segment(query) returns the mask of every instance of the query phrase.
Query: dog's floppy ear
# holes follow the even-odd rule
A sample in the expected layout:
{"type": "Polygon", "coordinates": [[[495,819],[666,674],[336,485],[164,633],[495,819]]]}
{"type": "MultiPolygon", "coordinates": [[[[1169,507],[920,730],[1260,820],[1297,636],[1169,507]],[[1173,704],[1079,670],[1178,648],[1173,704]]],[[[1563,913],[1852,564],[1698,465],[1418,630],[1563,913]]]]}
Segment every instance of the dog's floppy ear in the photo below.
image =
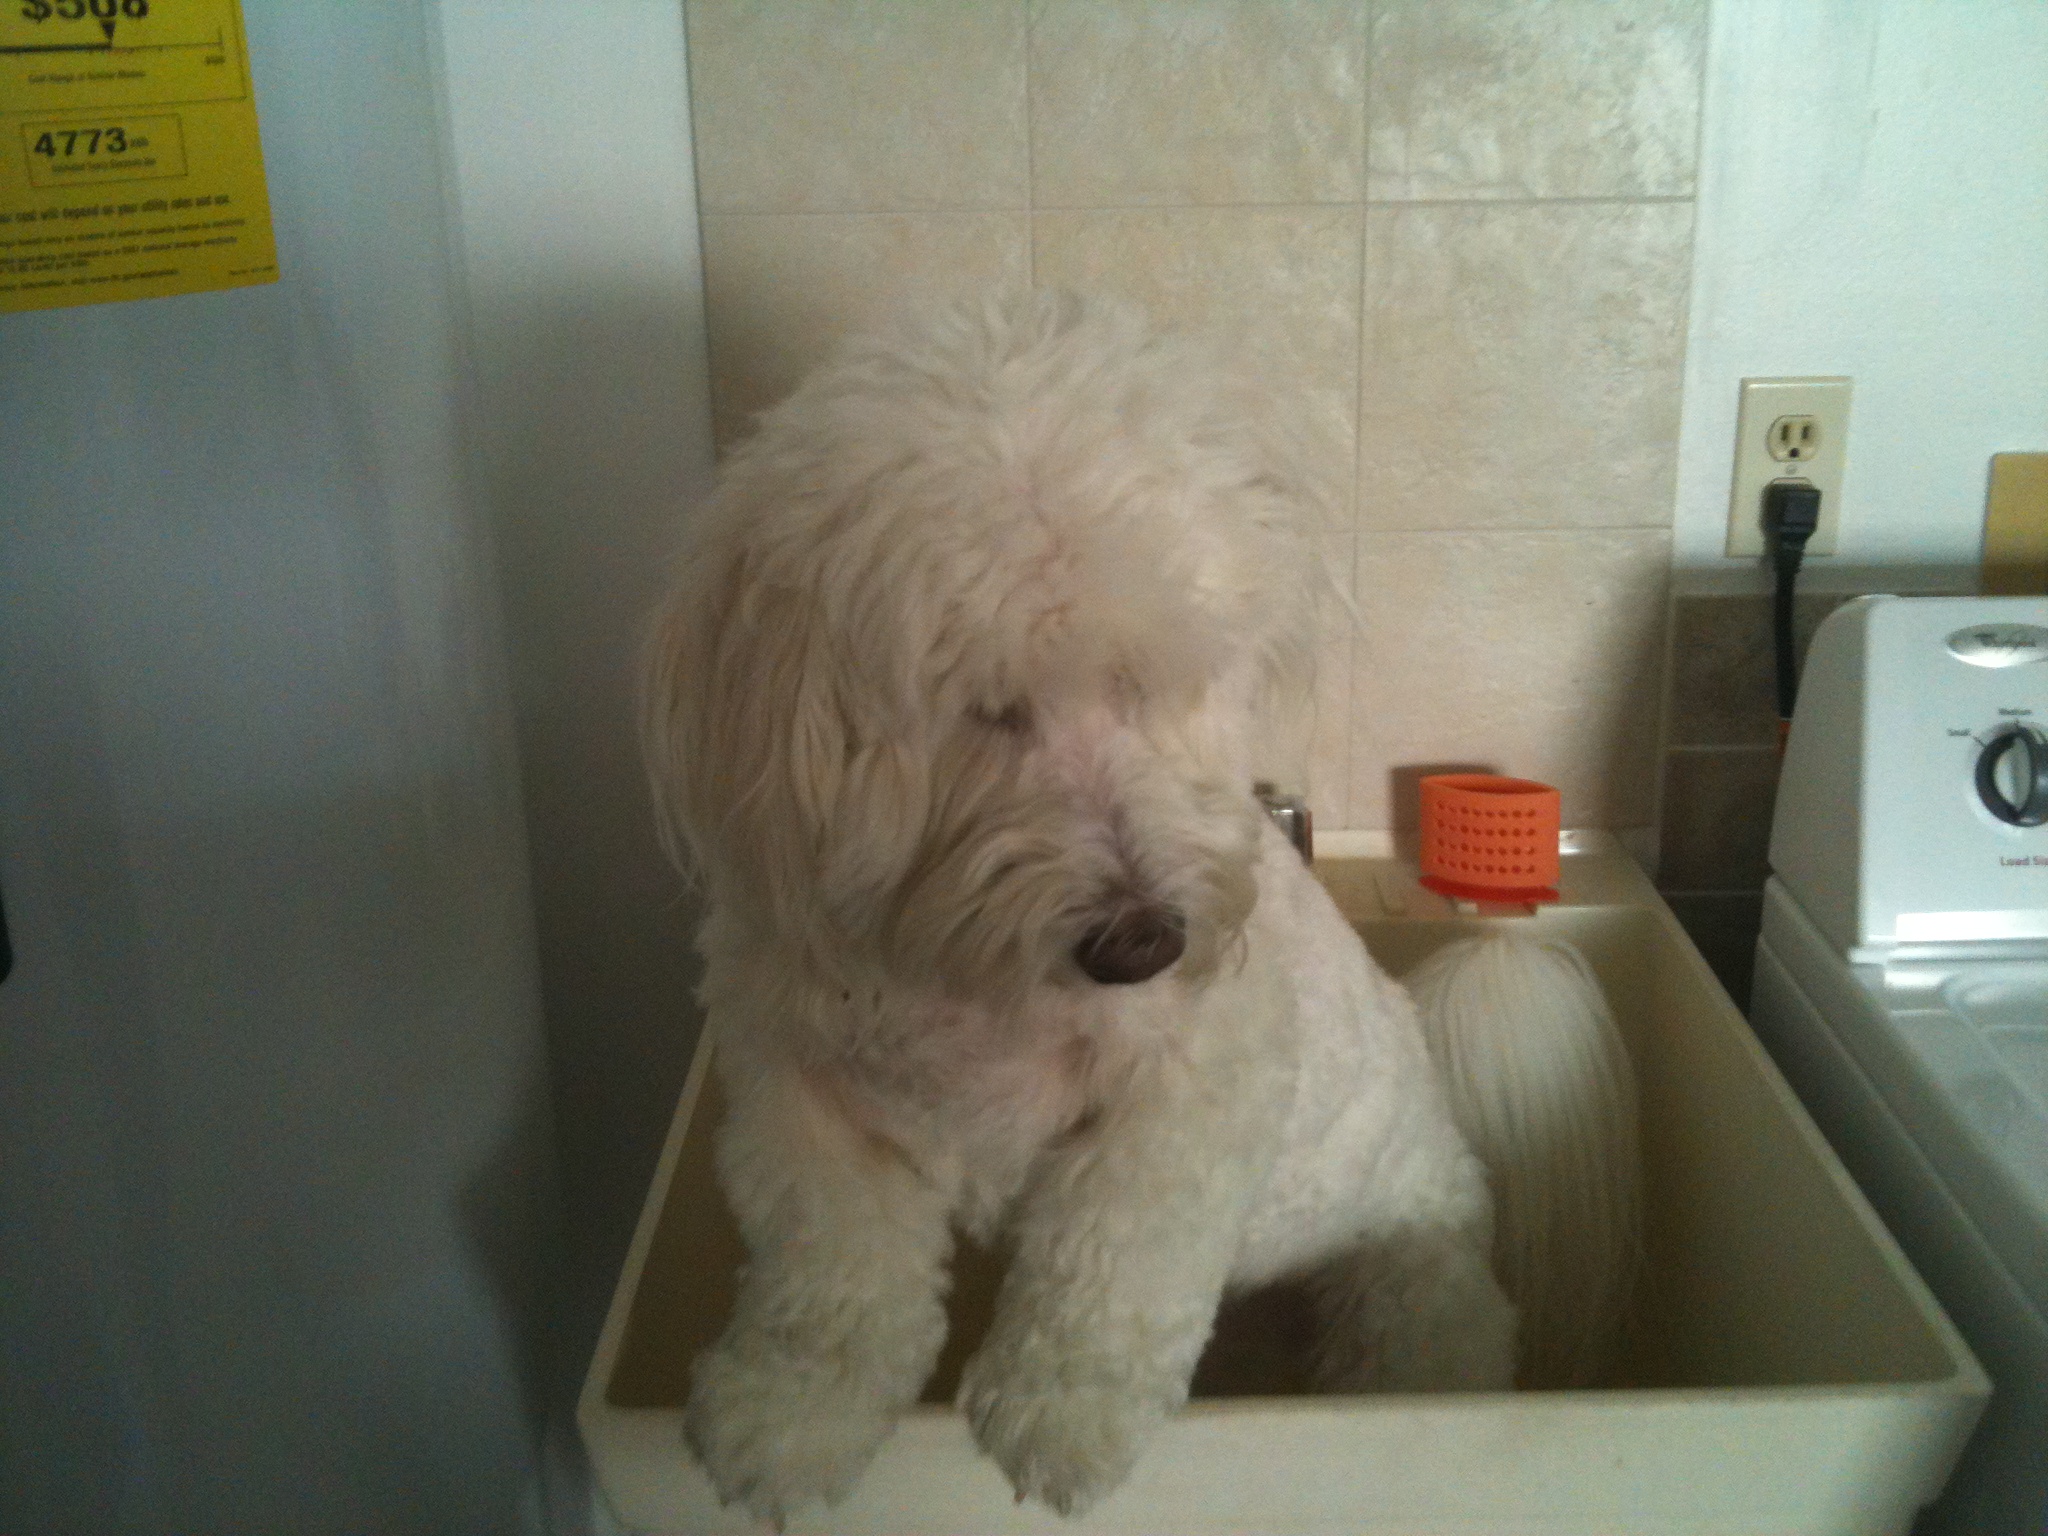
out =
{"type": "Polygon", "coordinates": [[[737,901],[774,921],[798,917],[787,905],[807,900],[817,853],[838,800],[851,740],[844,694],[818,614],[805,592],[756,580],[744,553],[727,550],[716,564],[686,570],[658,619],[647,653],[642,738],[663,842],[672,858],[714,884],[716,898],[737,901]]]}

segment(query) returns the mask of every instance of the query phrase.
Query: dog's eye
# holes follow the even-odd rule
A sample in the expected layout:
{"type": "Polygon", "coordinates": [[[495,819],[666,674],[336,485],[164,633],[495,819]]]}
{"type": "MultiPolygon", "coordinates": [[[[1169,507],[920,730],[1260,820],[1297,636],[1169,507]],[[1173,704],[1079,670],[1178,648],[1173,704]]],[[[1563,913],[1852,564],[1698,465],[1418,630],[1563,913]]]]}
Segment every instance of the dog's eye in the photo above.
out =
{"type": "Polygon", "coordinates": [[[1019,699],[999,707],[979,704],[969,707],[968,716],[976,723],[989,729],[1013,735],[1028,734],[1032,724],[1031,712],[1028,704],[1019,699]]]}

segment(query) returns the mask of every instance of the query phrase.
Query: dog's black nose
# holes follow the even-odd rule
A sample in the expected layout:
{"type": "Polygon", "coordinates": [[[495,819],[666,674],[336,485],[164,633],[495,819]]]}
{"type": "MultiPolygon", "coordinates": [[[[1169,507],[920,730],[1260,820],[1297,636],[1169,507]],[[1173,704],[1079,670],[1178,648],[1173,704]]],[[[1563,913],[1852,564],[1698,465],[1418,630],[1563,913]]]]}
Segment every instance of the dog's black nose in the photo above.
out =
{"type": "Polygon", "coordinates": [[[1074,953],[1081,970],[1094,981],[1104,984],[1132,984],[1151,979],[1179,959],[1185,948],[1184,921],[1179,913],[1161,907],[1130,908],[1084,936],[1074,953]]]}

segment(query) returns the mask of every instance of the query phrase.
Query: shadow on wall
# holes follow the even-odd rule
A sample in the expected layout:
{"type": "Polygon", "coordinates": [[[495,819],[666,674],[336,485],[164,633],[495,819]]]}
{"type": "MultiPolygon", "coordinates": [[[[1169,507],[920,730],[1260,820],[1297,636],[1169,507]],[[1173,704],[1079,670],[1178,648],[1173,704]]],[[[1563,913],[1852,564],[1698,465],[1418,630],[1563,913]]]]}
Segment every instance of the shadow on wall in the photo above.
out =
{"type": "Polygon", "coordinates": [[[701,1021],[693,940],[699,914],[686,882],[659,850],[638,744],[638,676],[643,638],[695,494],[691,462],[709,463],[708,442],[693,460],[690,436],[706,427],[680,418],[672,403],[688,391],[667,369],[671,354],[645,338],[677,330],[676,314],[631,288],[492,297],[488,325],[478,325],[488,505],[492,507],[509,644],[566,1229],[557,1389],[572,1394],[588,1358],[687,1070],[701,1021]]]}
{"type": "Polygon", "coordinates": [[[1396,857],[1413,862],[1420,857],[1420,781],[1426,777],[1451,774],[1497,774],[1505,771],[1494,762],[1473,760],[1393,766],[1387,770],[1388,802],[1393,811],[1393,834],[1396,857]]]}

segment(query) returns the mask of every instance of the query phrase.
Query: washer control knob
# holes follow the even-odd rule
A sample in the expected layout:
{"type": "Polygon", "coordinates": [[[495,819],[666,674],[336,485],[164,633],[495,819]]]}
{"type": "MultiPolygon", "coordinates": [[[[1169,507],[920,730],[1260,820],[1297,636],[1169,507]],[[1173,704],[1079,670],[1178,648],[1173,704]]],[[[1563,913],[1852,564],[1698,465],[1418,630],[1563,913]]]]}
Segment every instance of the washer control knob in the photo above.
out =
{"type": "Polygon", "coordinates": [[[1981,749],[1976,766],[1976,785],[1981,801],[1996,818],[2011,825],[2031,827],[2048,823],[2048,741],[2032,728],[2015,724],[1999,729],[1981,749]]]}

